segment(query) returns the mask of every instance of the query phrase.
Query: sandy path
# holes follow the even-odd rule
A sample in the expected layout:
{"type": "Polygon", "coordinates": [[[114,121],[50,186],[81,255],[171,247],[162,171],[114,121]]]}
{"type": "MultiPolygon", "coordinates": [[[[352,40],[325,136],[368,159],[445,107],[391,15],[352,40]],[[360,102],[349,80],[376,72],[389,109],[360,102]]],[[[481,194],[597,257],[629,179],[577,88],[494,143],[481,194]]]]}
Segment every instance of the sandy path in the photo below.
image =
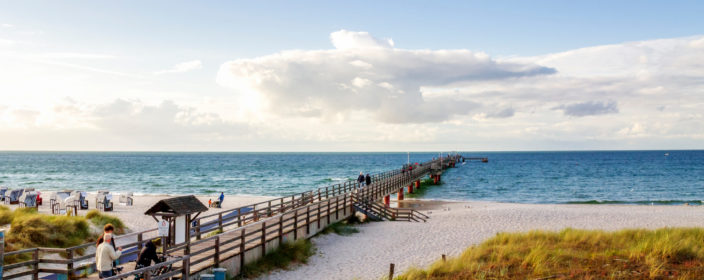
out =
{"type": "Polygon", "coordinates": [[[587,229],[659,228],[669,226],[691,227],[695,226],[704,227],[704,206],[647,206],[625,205],[543,205],[474,202],[468,203],[428,203],[434,204],[430,220],[426,223],[396,222],[375,222],[359,226],[360,233],[349,236],[327,235],[312,239],[318,249],[317,254],[311,258],[309,264],[300,266],[290,271],[277,271],[261,279],[378,279],[388,273],[389,263],[395,263],[397,274],[412,266],[427,266],[445,254],[452,256],[458,255],[468,246],[479,243],[501,231],[525,231],[533,229],[557,230],[567,227],[587,229]]]}

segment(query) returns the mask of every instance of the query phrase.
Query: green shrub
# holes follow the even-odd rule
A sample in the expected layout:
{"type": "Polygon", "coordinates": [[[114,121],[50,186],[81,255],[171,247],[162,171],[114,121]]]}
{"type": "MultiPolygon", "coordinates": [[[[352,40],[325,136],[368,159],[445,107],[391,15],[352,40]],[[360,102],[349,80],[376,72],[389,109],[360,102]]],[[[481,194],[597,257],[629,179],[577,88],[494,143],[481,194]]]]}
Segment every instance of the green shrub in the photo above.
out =
{"type": "Polygon", "coordinates": [[[93,224],[101,228],[109,223],[113,225],[115,229],[115,234],[124,234],[126,227],[122,221],[118,218],[114,216],[101,213],[100,211],[94,209],[89,211],[86,215],[86,218],[90,220],[93,224]]]}

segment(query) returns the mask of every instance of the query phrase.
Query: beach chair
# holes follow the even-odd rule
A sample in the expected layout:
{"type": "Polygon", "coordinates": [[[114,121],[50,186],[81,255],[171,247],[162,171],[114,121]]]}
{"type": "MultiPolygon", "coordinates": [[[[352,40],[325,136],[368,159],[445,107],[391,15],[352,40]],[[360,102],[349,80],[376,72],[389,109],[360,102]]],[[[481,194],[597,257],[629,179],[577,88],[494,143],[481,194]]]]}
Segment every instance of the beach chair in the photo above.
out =
{"type": "Polygon", "coordinates": [[[87,210],[89,207],[89,203],[87,199],[87,195],[85,191],[79,191],[79,205],[80,209],[85,210],[87,210]]]}
{"type": "Polygon", "coordinates": [[[64,200],[70,196],[73,191],[74,190],[61,190],[63,191],[58,191],[51,194],[50,197],[50,205],[52,213],[53,214],[59,214],[60,205],[64,200]]]}
{"type": "Polygon", "coordinates": [[[125,193],[121,193],[119,198],[119,202],[121,205],[132,206],[134,198],[133,197],[133,192],[127,192],[125,193]]]}
{"type": "Polygon", "coordinates": [[[38,208],[37,200],[38,194],[36,191],[25,191],[19,199],[19,203],[20,207],[27,207],[38,208]]]}
{"type": "Polygon", "coordinates": [[[5,200],[5,204],[19,204],[19,199],[22,194],[25,191],[22,189],[16,189],[14,190],[10,190],[10,192],[7,196],[5,200]]]}
{"type": "Polygon", "coordinates": [[[0,201],[4,201],[6,196],[6,194],[8,190],[8,188],[6,187],[0,187],[0,201]]]}
{"type": "Polygon", "coordinates": [[[78,216],[78,209],[77,202],[79,199],[78,195],[75,191],[72,194],[63,200],[60,201],[58,209],[57,214],[65,215],[66,214],[74,216],[78,216]]]}
{"type": "Polygon", "coordinates": [[[98,191],[98,193],[96,196],[96,208],[103,211],[112,211],[113,209],[112,194],[110,194],[109,191],[102,190],[104,191],[98,191]]]}

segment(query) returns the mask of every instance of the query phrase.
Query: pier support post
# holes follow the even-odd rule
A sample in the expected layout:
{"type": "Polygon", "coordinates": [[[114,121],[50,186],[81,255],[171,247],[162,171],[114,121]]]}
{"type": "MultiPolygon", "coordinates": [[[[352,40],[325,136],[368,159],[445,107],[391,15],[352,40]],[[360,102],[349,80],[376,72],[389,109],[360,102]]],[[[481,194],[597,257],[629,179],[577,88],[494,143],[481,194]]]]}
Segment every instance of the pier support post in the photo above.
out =
{"type": "Polygon", "coordinates": [[[421,185],[421,182],[419,178],[415,183],[415,189],[419,189],[421,185]]]}
{"type": "Polygon", "coordinates": [[[387,207],[390,206],[390,195],[386,195],[384,198],[384,203],[387,207]]]}
{"type": "Polygon", "coordinates": [[[402,187],[398,192],[397,196],[397,200],[399,200],[399,201],[404,199],[404,191],[402,187]]]}
{"type": "Polygon", "coordinates": [[[411,184],[406,188],[408,188],[408,192],[409,194],[413,193],[414,185],[413,183],[411,184]]]}

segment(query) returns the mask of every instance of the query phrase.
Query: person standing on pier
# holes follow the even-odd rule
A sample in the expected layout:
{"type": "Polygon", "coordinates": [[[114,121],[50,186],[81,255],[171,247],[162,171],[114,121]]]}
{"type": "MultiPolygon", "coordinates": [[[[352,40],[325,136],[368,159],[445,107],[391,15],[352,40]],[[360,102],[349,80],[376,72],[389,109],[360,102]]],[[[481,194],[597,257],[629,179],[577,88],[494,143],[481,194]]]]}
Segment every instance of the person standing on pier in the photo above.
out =
{"type": "Polygon", "coordinates": [[[103,236],[103,242],[97,247],[96,252],[96,268],[99,274],[99,278],[105,278],[113,276],[113,262],[117,260],[120,256],[122,252],[122,248],[117,248],[117,253],[111,244],[112,238],[112,233],[104,233],[103,236]]]}
{"type": "Polygon", "coordinates": [[[360,171],[357,181],[360,185],[361,184],[365,182],[365,177],[363,173],[363,172],[360,171]]]}
{"type": "Polygon", "coordinates": [[[365,182],[366,186],[370,186],[371,184],[371,176],[367,173],[365,177],[365,182]]]}

